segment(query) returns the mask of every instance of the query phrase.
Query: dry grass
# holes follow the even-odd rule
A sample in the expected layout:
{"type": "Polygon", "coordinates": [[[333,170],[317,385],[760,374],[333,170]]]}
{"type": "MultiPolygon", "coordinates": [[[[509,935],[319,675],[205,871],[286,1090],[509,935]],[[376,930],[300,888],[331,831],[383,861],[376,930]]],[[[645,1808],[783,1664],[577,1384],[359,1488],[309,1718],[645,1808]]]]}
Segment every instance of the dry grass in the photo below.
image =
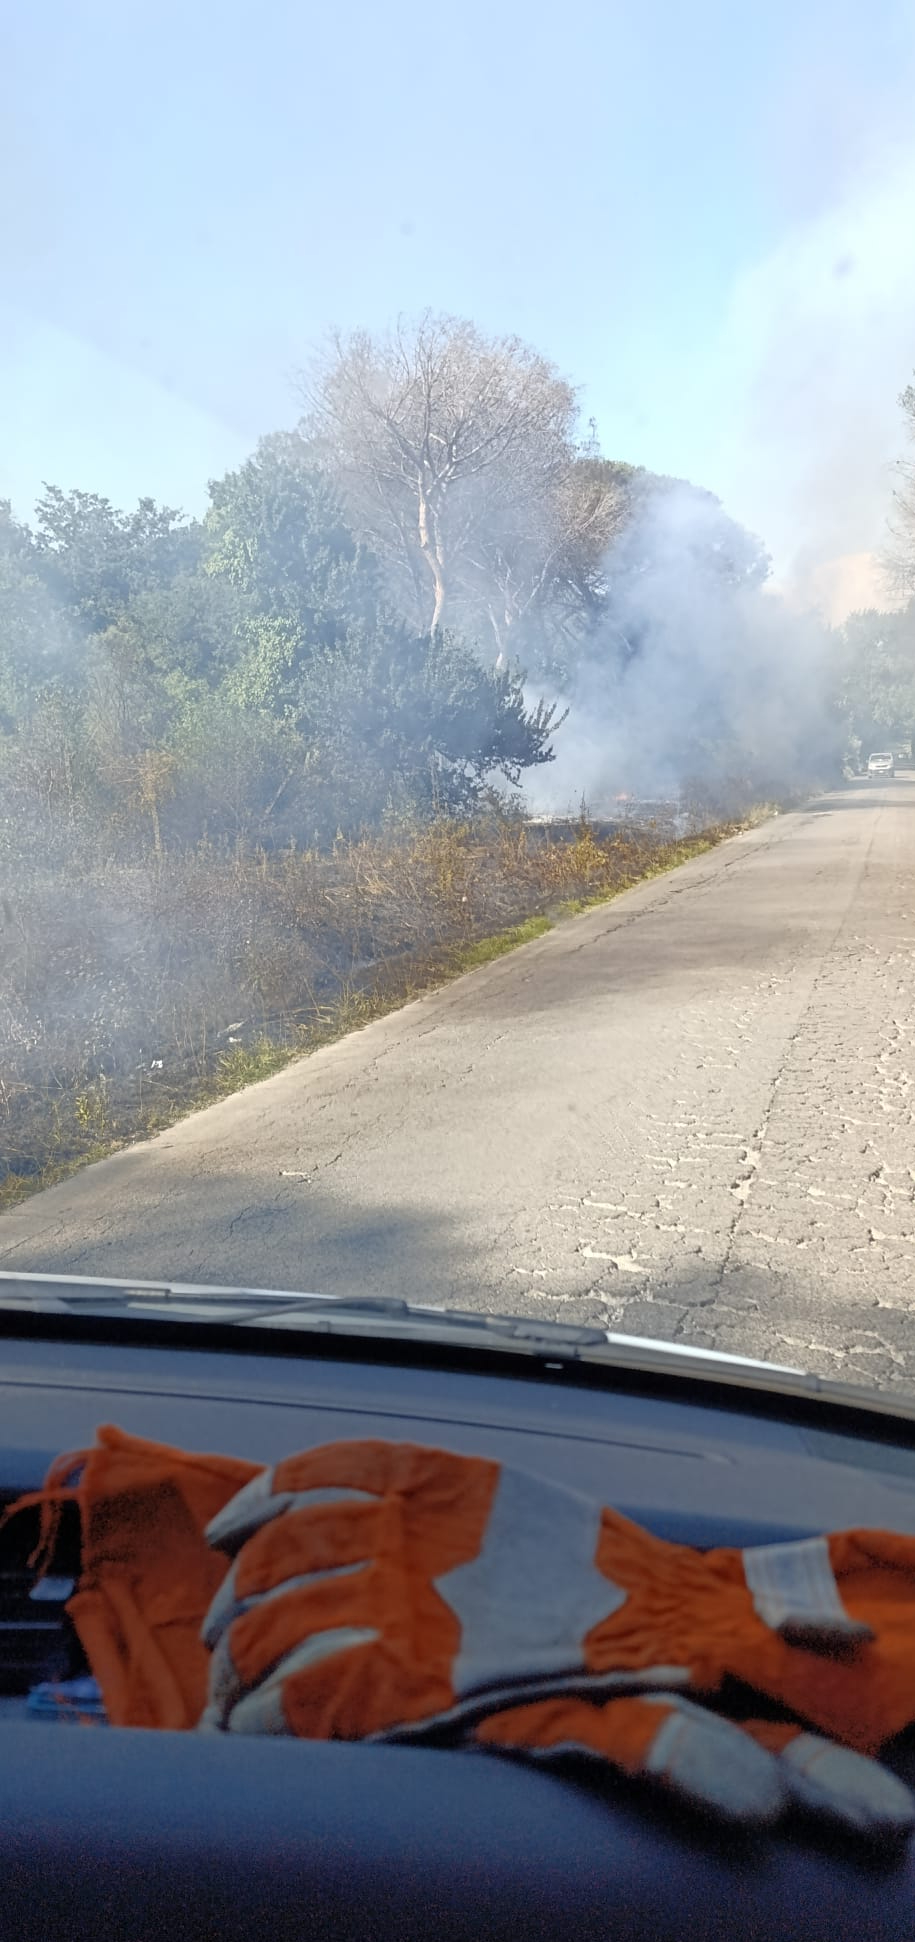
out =
{"type": "Polygon", "coordinates": [[[560,917],[588,907],[688,858],[742,826],[732,821],[684,838],[663,827],[624,827],[602,834],[585,819],[571,829],[539,831],[515,819],[492,818],[474,825],[445,821],[339,843],[329,852],[289,850],[276,854],[217,851],[204,843],[189,853],[151,857],[145,865],[101,865],[78,884],[55,873],[20,869],[0,900],[0,1208],[133,1138],[154,1132],[185,1111],[270,1075],[295,1056],[348,1032],[411,997],[527,941],[560,917]]]}

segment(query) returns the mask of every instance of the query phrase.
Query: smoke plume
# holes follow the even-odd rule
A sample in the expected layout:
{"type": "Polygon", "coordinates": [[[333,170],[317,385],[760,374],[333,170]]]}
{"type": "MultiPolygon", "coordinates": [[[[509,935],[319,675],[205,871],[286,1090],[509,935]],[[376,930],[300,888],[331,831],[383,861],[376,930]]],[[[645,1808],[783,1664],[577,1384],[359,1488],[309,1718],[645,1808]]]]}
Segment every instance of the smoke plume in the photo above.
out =
{"type": "Polygon", "coordinates": [[[787,791],[830,773],[836,761],[835,730],[828,702],[829,637],[815,616],[798,616],[765,582],[766,556],[722,514],[715,500],[684,485],[651,496],[607,561],[610,618],[591,638],[564,694],[569,716],[555,739],[555,762],[533,778],[527,795],[539,812],[568,813],[584,800],[595,814],[606,815],[619,795],[672,799],[695,785],[710,792],[787,791]]]}

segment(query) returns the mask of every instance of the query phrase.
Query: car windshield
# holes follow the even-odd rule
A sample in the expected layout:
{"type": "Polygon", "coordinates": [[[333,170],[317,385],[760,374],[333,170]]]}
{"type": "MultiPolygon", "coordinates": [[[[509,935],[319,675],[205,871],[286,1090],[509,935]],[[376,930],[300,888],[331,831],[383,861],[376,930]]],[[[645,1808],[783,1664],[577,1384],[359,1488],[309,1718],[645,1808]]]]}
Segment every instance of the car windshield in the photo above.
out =
{"type": "Polygon", "coordinates": [[[915,1386],[912,847],[915,818],[915,257],[907,245],[915,186],[915,14],[898,0],[871,10],[587,5],[536,21],[515,1],[418,14],[415,7],[131,7],[19,8],[7,27],[9,206],[3,252],[0,496],[0,1268],[454,1307],[731,1354],[900,1393],[915,1386]]]}

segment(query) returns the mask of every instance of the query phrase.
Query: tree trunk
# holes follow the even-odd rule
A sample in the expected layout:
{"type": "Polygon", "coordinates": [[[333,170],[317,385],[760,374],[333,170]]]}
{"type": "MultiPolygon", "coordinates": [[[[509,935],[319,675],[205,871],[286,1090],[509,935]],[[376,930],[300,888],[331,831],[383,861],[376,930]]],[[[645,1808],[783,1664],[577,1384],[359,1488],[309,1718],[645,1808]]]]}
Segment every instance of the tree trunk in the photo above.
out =
{"type": "Polygon", "coordinates": [[[503,667],[505,660],[505,646],[502,627],[490,601],[487,605],[487,611],[494,639],[496,650],[495,669],[499,670],[503,667]]]}
{"type": "Polygon", "coordinates": [[[434,602],[430,630],[434,632],[442,626],[446,600],[446,583],[443,569],[442,550],[439,536],[434,530],[436,523],[424,490],[420,488],[418,504],[418,530],[420,547],[432,576],[434,591],[434,602]]]}
{"type": "Polygon", "coordinates": [[[431,631],[435,633],[443,624],[443,616],[445,605],[445,587],[437,560],[433,565],[435,596],[431,626],[431,631]]]}

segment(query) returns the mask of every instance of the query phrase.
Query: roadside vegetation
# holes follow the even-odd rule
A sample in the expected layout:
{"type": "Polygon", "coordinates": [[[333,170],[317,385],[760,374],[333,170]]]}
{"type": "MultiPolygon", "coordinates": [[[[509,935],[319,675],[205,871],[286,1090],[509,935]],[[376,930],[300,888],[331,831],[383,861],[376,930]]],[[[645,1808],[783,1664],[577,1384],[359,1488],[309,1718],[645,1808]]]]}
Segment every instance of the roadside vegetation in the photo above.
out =
{"type": "Polygon", "coordinates": [[[807,619],[798,631],[766,589],[767,556],[706,490],[600,454],[593,427],[580,434],[574,391],[544,358],[513,340],[490,341],[463,321],[426,317],[387,338],[337,338],[302,378],[300,423],[263,440],[246,465],[210,484],[206,516],[192,520],[147,498],[125,513],[92,492],[47,486],[28,524],[0,503],[0,1206],[119,1142],[165,1125],[176,1113],[277,1070],[282,1063],[719,839],[763,801],[784,801],[838,775],[857,749],[915,721],[913,576],[894,615],[859,615],[838,635],[807,619]],[[565,811],[565,821],[532,823],[526,804],[565,811]],[[636,817],[623,798],[655,797],[636,817]]]}
{"type": "Polygon", "coordinates": [[[444,818],[391,833],[341,839],[327,850],[217,853],[207,846],[156,868],[114,866],[75,885],[66,911],[60,882],[36,880],[9,925],[3,996],[5,1015],[21,1022],[15,1038],[8,1034],[0,1086],[0,1208],[122,1143],[160,1130],[180,1114],[275,1073],[288,1063],[412,998],[530,941],[564,919],[708,848],[737,827],[726,823],[684,836],[663,825],[634,825],[601,832],[585,817],[563,834],[534,831],[518,818],[491,816],[470,822],[444,818]]]}

